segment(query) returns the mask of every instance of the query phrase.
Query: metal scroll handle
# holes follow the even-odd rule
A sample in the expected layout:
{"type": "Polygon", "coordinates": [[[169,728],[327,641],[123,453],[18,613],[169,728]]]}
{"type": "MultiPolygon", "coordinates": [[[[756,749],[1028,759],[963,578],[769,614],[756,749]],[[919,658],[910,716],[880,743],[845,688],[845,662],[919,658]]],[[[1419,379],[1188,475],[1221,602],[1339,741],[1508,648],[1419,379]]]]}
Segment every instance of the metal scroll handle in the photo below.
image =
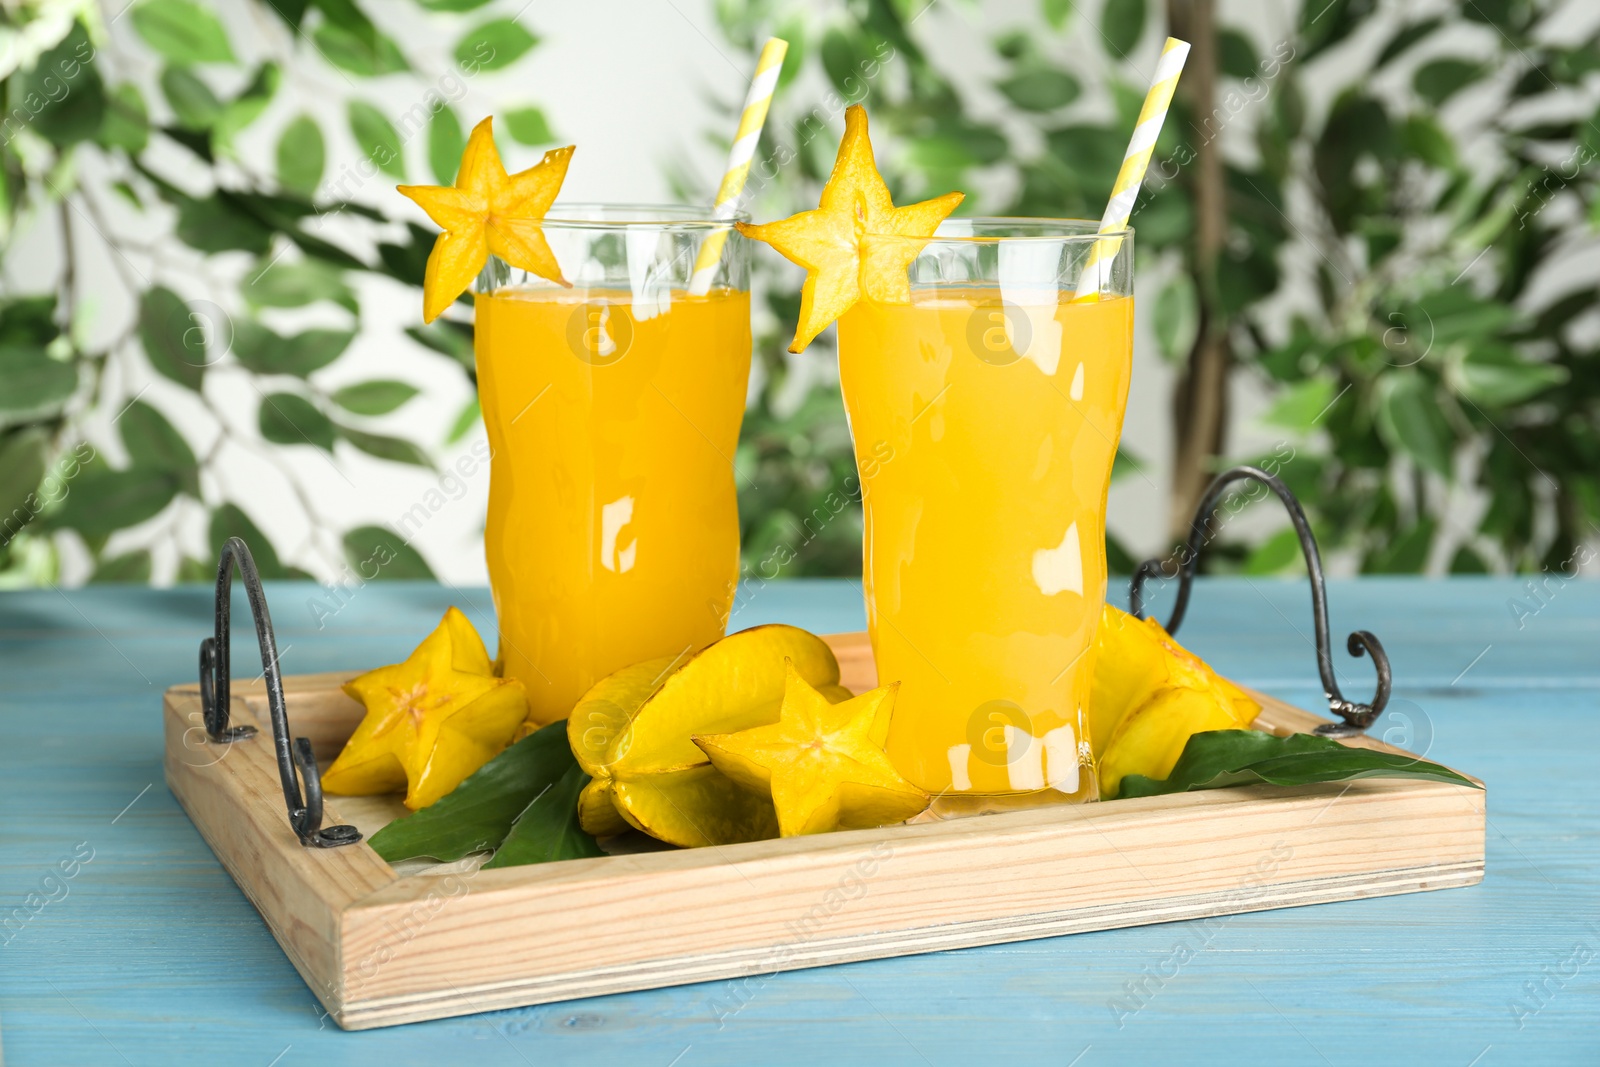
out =
{"type": "MultiPolygon", "coordinates": [[[[1311,586],[1318,668],[1330,710],[1344,721],[1320,725],[1315,733],[1332,737],[1354,736],[1365,731],[1385,708],[1391,689],[1391,668],[1380,641],[1369,631],[1359,630],[1348,635],[1347,650],[1353,656],[1371,655],[1377,676],[1376,692],[1370,704],[1354,703],[1343,697],[1335,678],[1331,653],[1324,577],[1318,548],[1308,521],[1297,499],[1282,481],[1274,475],[1254,466],[1239,466],[1222,473],[1209,486],[1197,510],[1188,540],[1175,561],[1180,564],[1178,592],[1166,631],[1175,635],[1185,616],[1200,550],[1214,532],[1209,521],[1226,488],[1235,481],[1253,479],[1269,487],[1284,505],[1294,525],[1304,555],[1311,586]]],[[[1173,560],[1148,559],[1137,568],[1130,585],[1130,613],[1137,618],[1143,618],[1143,585],[1146,579],[1159,576],[1173,560]]]]}
{"type": "Polygon", "coordinates": [[[254,739],[258,733],[254,726],[229,726],[230,690],[230,617],[233,568],[237,565],[249,599],[261,655],[281,782],[291,826],[305,847],[328,848],[354,843],[362,839],[359,830],[346,824],[322,828],[323,805],[319,774],[309,739],[303,737],[290,740],[282,682],[273,627],[257,568],[246,543],[236,536],[226,540],[220,554],[215,591],[215,634],[202,640],[199,655],[199,680],[206,733],[213,744],[230,744],[254,739]],[[304,798],[295,771],[304,782],[304,798]]]}

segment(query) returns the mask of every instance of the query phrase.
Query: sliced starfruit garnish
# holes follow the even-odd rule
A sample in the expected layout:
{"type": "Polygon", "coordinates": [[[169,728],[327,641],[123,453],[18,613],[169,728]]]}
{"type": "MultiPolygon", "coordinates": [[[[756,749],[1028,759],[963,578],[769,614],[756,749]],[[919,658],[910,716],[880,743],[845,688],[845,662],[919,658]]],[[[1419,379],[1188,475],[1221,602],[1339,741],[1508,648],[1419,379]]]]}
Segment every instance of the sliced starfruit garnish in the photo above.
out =
{"type": "Polygon", "coordinates": [[[1090,704],[1091,743],[1098,763],[1101,796],[1114,797],[1125,774],[1137,774],[1165,780],[1192,735],[1203,731],[1249,728],[1261,707],[1235,684],[1216,674],[1206,663],[1177,643],[1155,619],[1137,619],[1107,604],[1097,634],[1097,648],[1090,704]]]}
{"type": "Polygon", "coordinates": [[[484,266],[490,252],[514,266],[567,286],[540,224],[562,185],[575,146],[549,150],[539,164],[510,176],[506,172],[492,137],[492,118],[485,118],[474,128],[465,147],[454,186],[398,186],[398,191],[418,204],[442,230],[429,257],[424,278],[424,320],[430,323],[467,290],[484,266]]]}
{"type": "Polygon", "coordinates": [[[694,741],[710,757],[713,767],[738,784],[772,800],[780,833],[784,837],[843,829],[866,828],[904,821],[927,808],[929,796],[897,774],[884,752],[898,682],[838,703],[831,702],[789,665],[778,722],[731,733],[695,736],[694,741]]]}
{"type": "Polygon", "coordinates": [[[686,846],[732,843],[776,835],[777,827],[769,802],[725,780],[691,739],[694,733],[736,730],[777,720],[784,690],[784,663],[787,658],[831,700],[849,699],[850,692],[838,684],[839,668],[830,648],[818,637],[792,626],[768,625],[737,632],[684,660],[662,659],[631,666],[601,680],[579,701],[568,720],[569,742],[582,769],[593,779],[579,800],[580,824],[596,837],[621,832],[620,820],[666,842],[686,846]]]}
{"type": "Polygon", "coordinates": [[[343,795],[368,795],[405,790],[404,805],[416,811],[441,798],[504,749],[517,733],[528,711],[523,687],[519,681],[496,677],[481,638],[463,614],[452,606],[432,633],[402,663],[383,667],[354,678],[342,687],[346,693],[363,704],[367,712],[341,753],[320,779],[325,792],[343,795]]]}
{"type": "Polygon", "coordinates": [[[909,299],[908,268],[924,246],[922,241],[869,241],[864,255],[862,237],[871,234],[930,239],[941,222],[964,200],[964,193],[955,192],[903,207],[894,207],[888,188],[875,165],[864,107],[855,104],[846,110],[845,130],[832,171],[821,194],[819,207],[767,225],[736,224],[742,235],[765,242],[806,271],[796,333],[789,350],[797,353],[853,306],[864,292],[872,300],[903,302],[909,299]]]}

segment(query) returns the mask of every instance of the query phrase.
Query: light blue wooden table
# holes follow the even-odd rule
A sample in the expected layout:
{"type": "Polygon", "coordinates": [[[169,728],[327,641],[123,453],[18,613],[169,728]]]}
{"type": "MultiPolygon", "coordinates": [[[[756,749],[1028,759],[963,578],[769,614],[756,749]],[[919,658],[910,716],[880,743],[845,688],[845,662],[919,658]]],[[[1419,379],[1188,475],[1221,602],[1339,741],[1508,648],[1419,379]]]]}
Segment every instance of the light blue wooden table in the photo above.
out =
{"type": "MultiPolygon", "coordinates": [[[[209,590],[98,589],[0,594],[0,1039],[5,1064],[445,1065],[923,1064],[1412,1063],[1449,1067],[1600,1062],[1600,582],[1546,582],[1536,600],[1515,580],[1334,582],[1330,595],[1335,634],[1370,627],[1387,643],[1397,682],[1391,713],[1376,727],[1394,740],[1488,781],[1488,875],[1480,887],[1229,917],[1210,933],[1188,922],[784,974],[742,988],[718,982],[351,1034],[332,1027],[257,915],[197,835],[161,780],[160,691],[195,676],[196,645],[210,624],[209,590]]],[[[1220,579],[1201,583],[1181,637],[1230,676],[1308,708],[1319,706],[1305,584],[1220,579]]],[[[312,585],[268,587],[288,671],[367,667],[401,658],[452,601],[491,631],[486,592],[376,583],[359,590],[319,631],[311,602],[328,598],[312,585]]],[[[860,587],[840,581],[769,585],[740,611],[737,626],[779,619],[823,632],[861,628],[860,587]]],[[[1370,666],[1339,656],[1342,682],[1357,700],[1370,694],[1370,666]]],[[[237,639],[239,674],[255,674],[253,639],[237,639]]]]}

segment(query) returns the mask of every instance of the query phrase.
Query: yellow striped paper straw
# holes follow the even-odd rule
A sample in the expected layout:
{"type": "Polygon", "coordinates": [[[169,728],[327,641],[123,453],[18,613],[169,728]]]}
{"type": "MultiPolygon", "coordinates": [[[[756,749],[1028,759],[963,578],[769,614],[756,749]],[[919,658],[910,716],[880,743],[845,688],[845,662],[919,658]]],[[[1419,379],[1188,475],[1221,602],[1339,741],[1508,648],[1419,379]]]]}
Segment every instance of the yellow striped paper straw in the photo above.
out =
{"type": "MultiPolygon", "coordinates": [[[[720,220],[730,219],[734,215],[769,108],[788,45],[784,39],[769,38],[762,48],[754,76],[745,100],[738,129],[730,150],[725,171],[714,202],[713,218],[720,220]]],[[[709,291],[728,234],[728,230],[717,230],[710,234],[700,249],[689,288],[690,294],[703,295],[709,291]]]]}
{"type": "MultiPolygon", "coordinates": [[[[1145,99],[1098,232],[1105,233],[1124,229],[1127,225],[1190,48],[1189,43],[1169,37],[1159,58],[1152,84],[1145,99]]],[[[1101,275],[1120,247],[1120,239],[1096,241],[1078,279],[1074,301],[1083,301],[1096,297],[1103,281],[1101,275]]]]}

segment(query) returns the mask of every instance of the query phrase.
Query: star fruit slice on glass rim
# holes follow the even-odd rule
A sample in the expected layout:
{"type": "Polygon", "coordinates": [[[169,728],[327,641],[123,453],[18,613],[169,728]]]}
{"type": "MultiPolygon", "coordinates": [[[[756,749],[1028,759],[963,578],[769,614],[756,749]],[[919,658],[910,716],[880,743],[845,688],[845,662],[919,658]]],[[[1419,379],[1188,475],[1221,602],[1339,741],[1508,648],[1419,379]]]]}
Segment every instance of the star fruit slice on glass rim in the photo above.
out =
{"type": "Polygon", "coordinates": [[[875,166],[864,107],[855,104],[846,111],[846,127],[832,171],[821,193],[819,208],[764,225],[736,224],[743,236],[764,242],[807,271],[796,333],[789,351],[801,352],[820,332],[850,309],[863,294],[876,301],[901,302],[909,300],[908,268],[940,224],[965,198],[960,191],[901,207],[894,207],[888,188],[875,166]],[[868,242],[864,254],[861,237],[868,234],[923,239],[868,242]]]}
{"type": "Polygon", "coordinates": [[[474,128],[465,147],[454,186],[397,186],[399,192],[417,203],[442,230],[428,258],[424,282],[424,320],[431,323],[467,290],[492,253],[514,266],[567,287],[540,224],[562,185],[575,145],[549,150],[539,164],[510,176],[506,172],[492,137],[492,118],[485,118],[474,128]]]}

